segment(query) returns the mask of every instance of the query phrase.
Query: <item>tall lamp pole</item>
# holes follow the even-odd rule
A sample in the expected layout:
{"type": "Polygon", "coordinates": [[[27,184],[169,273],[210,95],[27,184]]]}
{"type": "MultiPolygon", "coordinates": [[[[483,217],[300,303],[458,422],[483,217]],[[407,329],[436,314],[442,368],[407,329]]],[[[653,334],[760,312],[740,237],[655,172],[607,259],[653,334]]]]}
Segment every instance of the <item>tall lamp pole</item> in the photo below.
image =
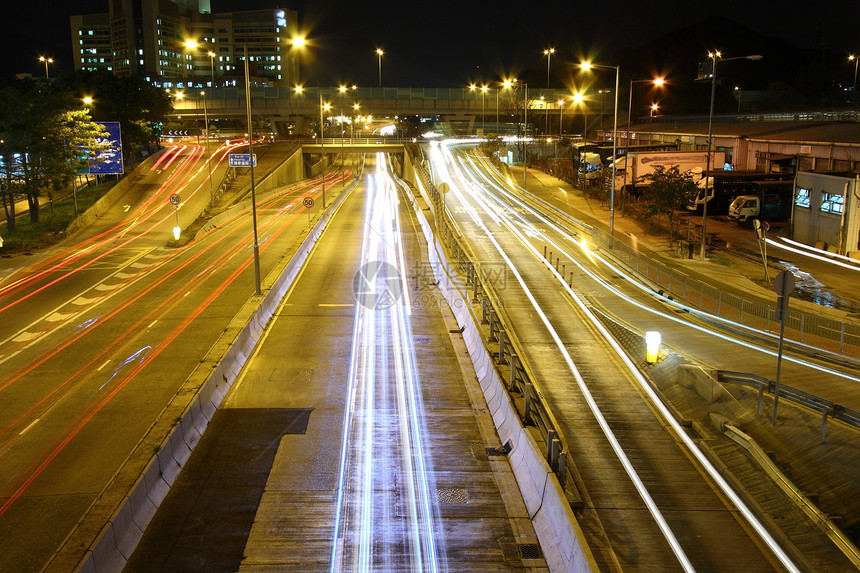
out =
{"type": "Polygon", "coordinates": [[[214,196],[212,180],[211,161],[212,157],[211,154],[209,138],[209,131],[208,114],[205,91],[200,91],[203,100],[204,112],[204,134],[208,159],[207,160],[207,165],[210,193],[210,200],[209,205],[211,209],[214,196]]]}
{"type": "Polygon", "coordinates": [[[381,89],[382,85],[382,69],[381,62],[382,56],[384,52],[381,48],[377,48],[376,53],[378,57],[379,82],[379,86],[381,89]]]}
{"type": "Polygon", "coordinates": [[[711,82],[711,89],[708,128],[708,143],[706,159],[705,176],[705,185],[702,218],[702,225],[700,255],[700,260],[704,262],[706,254],[706,234],[708,197],[707,174],[711,167],[713,129],[713,120],[717,63],[718,58],[725,62],[734,60],[747,59],[756,61],[762,59],[762,55],[752,55],[728,58],[722,58],[719,50],[708,54],[708,57],[712,59],[711,82]]]}
{"type": "MultiPolygon", "coordinates": [[[[53,63],[53,59],[51,58],[47,58],[43,56],[39,56],[39,61],[44,62],[45,68],[45,72],[46,82],[49,78],[48,65],[53,63]]],[[[856,83],[856,74],[855,76],[855,85],[856,83]]]]}
{"type": "Polygon", "coordinates": [[[614,244],[614,209],[616,189],[616,170],[617,136],[618,102],[618,95],[620,75],[620,65],[613,66],[592,64],[588,62],[580,64],[581,68],[587,70],[593,68],[615,69],[616,73],[615,88],[614,110],[613,131],[613,150],[610,197],[610,222],[609,226],[610,240],[610,246],[614,244]]]}
{"type": "Polygon", "coordinates": [[[856,56],[853,54],[848,57],[849,61],[854,61],[855,65],[852,93],[852,100],[856,101],[857,80],[858,72],[858,63],[860,63],[860,57],[856,56]]]}
{"type": "Polygon", "coordinates": [[[254,265],[255,277],[255,291],[257,295],[261,295],[260,265],[257,226],[254,171],[253,138],[251,115],[251,100],[250,89],[249,60],[247,43],[244,47],[244,53],[246,100],[247,124],[248,130],[248,142],[250,162],[250,175],[252,204],[253,244],[254,265]]]}
{"type": "Polygon", "coordinates": [[[654,86],[661,87],[664,83],[664,78],[657,78],[652,80],[631,80],[630,83],[628,112],[625,139],[625,144],[628,150],[631,144],[630,139],[630,124],[632,120],[632,110],[633,88],[635,83],[653,82],[654,86]]]}

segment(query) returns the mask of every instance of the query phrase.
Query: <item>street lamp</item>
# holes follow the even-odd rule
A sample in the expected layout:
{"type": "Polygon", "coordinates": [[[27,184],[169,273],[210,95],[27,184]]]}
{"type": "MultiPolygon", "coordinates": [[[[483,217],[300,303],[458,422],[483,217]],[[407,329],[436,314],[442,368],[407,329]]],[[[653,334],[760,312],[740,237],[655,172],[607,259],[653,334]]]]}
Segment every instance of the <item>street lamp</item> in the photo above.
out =
{"type": "Polygon", "coordinates": [[[555,52],[555,48],[544,49],[544,53],[547,57],[547,88],[551,87],[550,86],[550,63],[551,57],[555,52]]]}
{"type": "Polygon", "coordinates": [[[296,76],[294,82],[296,84],[300,84],[300,56],[301,50],[306,43],[305,38],[300,36],[292,39],[291,42],[294,47],[297,48],[296,53],[296,76]]]}
{"type": "Polygon", "coordinates": [[[488,90],[488,86],[485,85],[481,86],[482,104],[482,137],[486,137],[485,126],[485,95],[488,90]]]}
{"type": "Polygon", "coordinates": [[[252,214],[253,234],[254,242],[253,246],[255,279],[255,291],[257,295],[261,295],[260,267],[255,195],[254,166],[253,143],[252,145],[253,136],[251,116],[251,103],[250,84],[249,63],[248,48],[247,43],[244,46],[244,62],[247,118],[250,173],[252,208],[252,214]]]}
{"type": "MultiPolygon", "coordinates": [[[[579,104],[584,104],[584,94],[581,92],[577,92],[579,93],[574,94],[573,101],[574,103],[579,104]]],[[[583,141],[586,141],[587,121],[587,111],[584,105],[583,106],[584,124],[583,137],[583,141]]]]}
{"type": "Polygon", "coordinates": [[[651,108],[650,117],[653,117],[655,112],[659,109],[659,105],[656,103],[655,103],[651,105],[651,108]]]}
{"type": "Polygon", "coordinates": [[[381,48],[377,48],[376,53],[378,57],[379,80],[379,86],[381,89],[382,85],[382,69],[381,62],[382,56],[384,52],[381,48]]]}
{"type": "Polygon", "coordinates": [[[618,96],[620,73],[620,65],[613,66],[592,64],[589,62],[584,62],[579,65],[583,70],[588,70],[592,68],[602,69],[615,69],[616,73],[614,110],[613,133],[613,149],[610,199],[610,222],[609,226],[610,240],[610,247],[614,242],[614,216],[616,163],[617,143],[617,125],[618,103],[618,96]]]}
{"type": "MultiPolygon", "coordinates": [[[[48,64],[52,64],[53,63],[53,59],[51,58],[47,58],[43,56],[40,56],[39,59],[40,62],[44,62],[45,68],[45,72],[46,82],[49,78],[48,69],[48,64]]],[[[856,81],[856,76],[855,79],[856,81]]]]}
{"type": "Polygon", "coordinates": [[[700,255],[700,260],[705,261],[707,212],[708,200],[707,173],[711,168],[712,145],[713,133],[713,120],[717,62],[718,58],[725,62],[735,60],[746,59],[756,61],[763,59],[761,55],[751,55],[728,58],[722,58],[721,54],[718,50],[712,53],[708,52],[708,57],[712,59],[711,82],[711,91],[709,112],[708,133],[708,142],[705,171],[705,185],[703,205],[701,240],[700,255]]]}
{"type": "Polygon", "coordinates": [[[734,89],[737,93],[738,105],[738,114],[740,113],[741,109],[741,98],[742,90],[740,86],[735,86],[734,89]]]}
{"type": "Polygon", "coordinates": [[[852,93],[852,100],[856,101],[857,78],[858,72],[858,63],[860,63],[860,58],[853,54],[848,57],[848,61],[854,61],[855,65],[853,84],[852,93]]]}
{"type": "Polygon", "coordinates": [[[206,94],[202,89],[200,93],[203,101],[204,113],[204,133],[207,155],[207,167],[210,192],[210,198],[209,205],[211,209],[214,196],[212,180],[211,162],[212,158],[211,154],[209,138],[208,109],[207,111],[206,94]]]}
{"type": "Polygon", "coordinates": [[[629,130],[632,119],[632,110],[633,86],[635,83],[652,82],[654,86],[661,87],[664,83],[664,78],[656,78],[652,80],[631,80],[630,83],[629,97],[628,116],[625,137],[625,144],[629,151],[630,143],[630,132],[629,130]]]}
{"type": "Polygon", "coordinates": [[[330,110],[330,104],[326,103],[323,103],[321,89],[320,91],[319,97],[320,107],[320,137],[321,151],[322,173],[322,182],[321,186],[322,192],[322,208],[324,209],[326,205],[325,196],[325,184],[326,166],[324,146],[324,112],[330,110]]]}

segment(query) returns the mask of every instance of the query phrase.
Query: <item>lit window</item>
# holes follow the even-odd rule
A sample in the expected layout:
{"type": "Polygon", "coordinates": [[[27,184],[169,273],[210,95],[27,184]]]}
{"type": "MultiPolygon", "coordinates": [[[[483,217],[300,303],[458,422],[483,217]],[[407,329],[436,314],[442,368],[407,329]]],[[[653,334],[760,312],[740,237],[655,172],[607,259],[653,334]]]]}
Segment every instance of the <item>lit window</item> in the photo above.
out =
{"type": "Polygon", "coordinates": [[[797,195],[795,200],[795,204],[800,207],[810,208],[810,189],[798,188],[797,191],[797,195]]]}
{"type": "Polygon", "coordinates": [[[844,198],[842,195],[836,194],[824,193],[820,210],[823,212],[827,212],[837,214],[841,214],[843,211],[843,204],[844,198]]]}

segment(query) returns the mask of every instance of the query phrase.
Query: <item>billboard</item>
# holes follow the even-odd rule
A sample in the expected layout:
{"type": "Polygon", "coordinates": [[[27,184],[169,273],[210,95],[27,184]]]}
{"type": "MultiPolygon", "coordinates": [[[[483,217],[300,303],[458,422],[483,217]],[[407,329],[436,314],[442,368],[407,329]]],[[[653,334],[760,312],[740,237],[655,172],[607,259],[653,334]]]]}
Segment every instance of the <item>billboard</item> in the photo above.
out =
{"type": "Polygon", "coordinates": [[[122,148],[119,122],[95,122],[105,127],[106,133],[98,138],[99,147],[104,148],[96,152],[95,159],[90,162],[89,174],[121,174],[124,172],[122,148]]]}

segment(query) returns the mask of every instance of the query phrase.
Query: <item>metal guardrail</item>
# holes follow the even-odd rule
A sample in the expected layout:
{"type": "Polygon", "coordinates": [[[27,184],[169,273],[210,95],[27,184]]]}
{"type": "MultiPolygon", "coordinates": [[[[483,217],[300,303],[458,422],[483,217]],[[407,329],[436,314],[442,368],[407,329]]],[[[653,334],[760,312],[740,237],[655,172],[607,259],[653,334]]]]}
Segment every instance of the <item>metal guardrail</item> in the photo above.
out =
{"type": "MultiPolygon", "coordinates": [[[[826,439],[826,426],[828,418],[834,419],[860,430],[860,413],[840,405],[781,383],[779,389],[779,396],[817,411],[821,412],[821,435],[820,442],[824,443],[826,439]]],[[[775,382],[763,377],[754,374],[734,371],[718,371],[718,382],[723,383],[735,383],[758,388],[758,398],[757,415],[761,416],[763,407],[763,396],[765,392],[774,395],[775,382]]]]}
{"type": "Polygon", "coordinates": [[[422,165],[416,162],[414,170],[430,193],[435,209],[438,235],[453,264],[471,293],[471,303],[479,306],[481,322],[487,329],[486,343],[497,344],[496,365],[508,368],[507,377],[503,376],[504,384],[514,405],[522,404],[522,410],[515,408],[520,414],[523,425],[537,428],[546,445],[545,458],[563,489],[565,483],[567,470],[568,445],[559,425],[543,395],[540,384],[528,365],[521,357],[525,356],[511,320],[505,312],[503,301],[496,295],[491,278],[484,275],[475,263],[476,257],[460,235],[445,209],[442,197],[422,165]]]}
{"type": "MultiPolygon", "coordinates": [[[[683,301],[701,310],[755,329],[767,331],[778,326],[779,322],[774,320],[775,305],[748,299],[725,292],[714,286],[698,281],[670,267],[654,261],[620,241],[612,241],[607,232],[592,226],[592,240],[634,271],[683,301]]],[[[821,349],[847,356],[860,357],[860,324],[843,322],[826,317],[790,309],[785,325],[785,338],[804,344],[811,344],[821,349]]]]}

